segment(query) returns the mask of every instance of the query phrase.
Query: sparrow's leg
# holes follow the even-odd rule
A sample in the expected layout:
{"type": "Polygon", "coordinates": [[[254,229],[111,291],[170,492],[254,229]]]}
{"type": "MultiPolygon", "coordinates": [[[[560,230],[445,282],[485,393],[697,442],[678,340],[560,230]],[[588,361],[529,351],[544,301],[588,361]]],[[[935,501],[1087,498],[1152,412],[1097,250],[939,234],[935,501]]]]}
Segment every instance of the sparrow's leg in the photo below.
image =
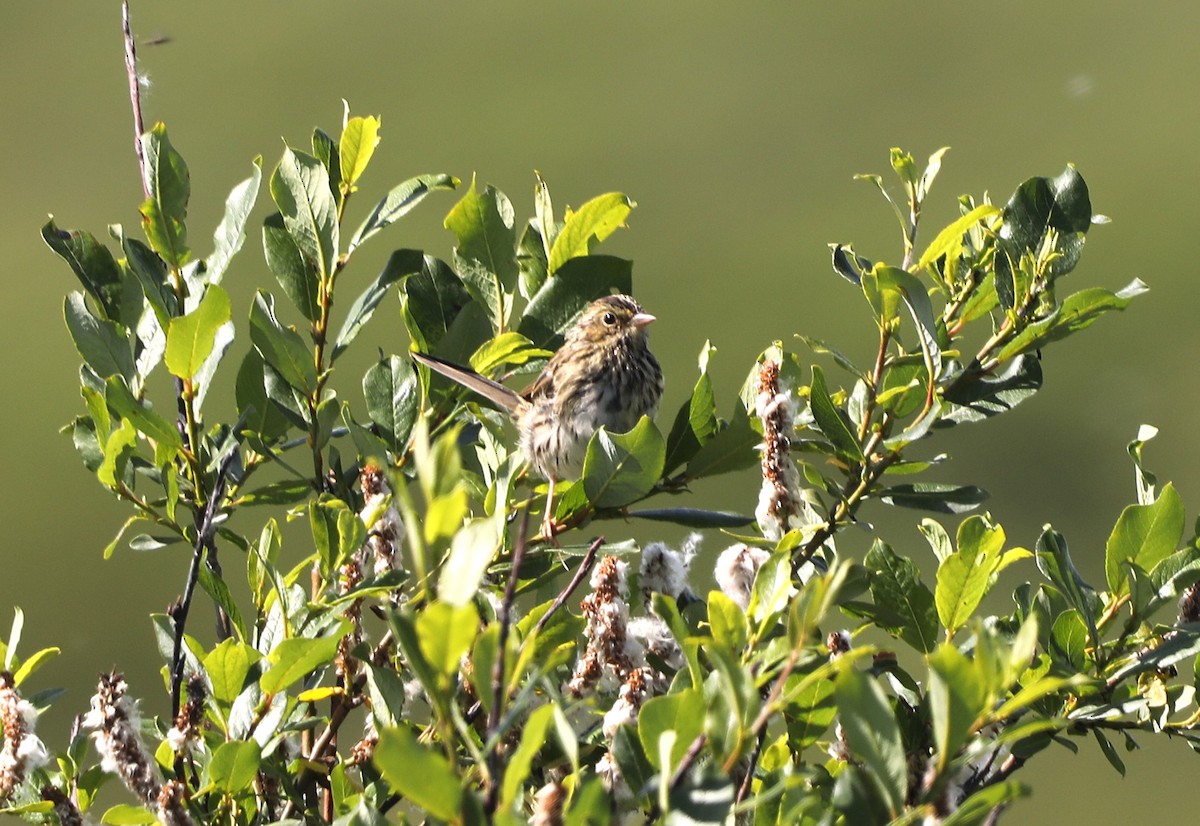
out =
{"type": "Polygon", "coordinates": [[[556,537],[558,530],[558,526],[554,518],[553,502],[556,484],[556,478],[551,474],[548,479],[548,492],[545,510],[543,517],[541,531],[542,537],[557,547],[558,543],[556,537]]]}

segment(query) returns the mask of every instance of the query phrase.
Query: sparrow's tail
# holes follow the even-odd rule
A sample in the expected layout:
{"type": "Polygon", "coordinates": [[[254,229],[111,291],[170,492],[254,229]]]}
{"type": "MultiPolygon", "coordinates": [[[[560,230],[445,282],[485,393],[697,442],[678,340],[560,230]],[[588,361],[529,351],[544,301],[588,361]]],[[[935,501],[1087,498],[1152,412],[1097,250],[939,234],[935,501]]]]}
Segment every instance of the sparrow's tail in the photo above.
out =
{"type": "Polygon", "coordinates": [[[526,403],[524,399],[514,391],[468,368],[419,352],[410,353],[416,361],[462,385],[511,413],[515,413],[521,405],[526,403]]]}

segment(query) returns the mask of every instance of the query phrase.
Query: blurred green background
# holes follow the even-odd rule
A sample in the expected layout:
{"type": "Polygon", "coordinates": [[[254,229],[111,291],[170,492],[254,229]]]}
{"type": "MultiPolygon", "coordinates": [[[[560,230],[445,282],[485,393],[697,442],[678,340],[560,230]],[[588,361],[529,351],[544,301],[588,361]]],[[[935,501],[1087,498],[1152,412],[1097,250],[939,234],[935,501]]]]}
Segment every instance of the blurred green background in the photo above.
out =
{"type": "MultiPolygon", "coordinates": [[[[535,168],[546,178],[559,210],[611,189],[629,193],[640,205],[603,251],[634,259],[636,293],[655,315],[654,345],[669,378],[664,410],[673,412],[694,382],[696,354],[707,337],[719,348],[711,369],[727,408],[752,359],[769,342],[802,331],[864,356],[875,336],[861,296],[830,271],[826,242],[852,241],[863,255],[899,263],[896,221],[871,185],[850,179],[857,172],[886,172],[888,147],[904,146],[920,161],[942,145],[952,146],[931,197],[924,238],[955,215],[955,196],[988,192],[1001,203],[1023,179],[1076,164],[1090,184],[1094,208],[1114,221],[1095,229],[1068,288],[1096,284],[1115,289],[1140,276],[1152,289],[1128,310],[1047,352],[1045,390],[1009,417],[942,435],[926,451],[953,454],[938,480],[980,484],[992,493],[988,508],[1016,544],[1030,545],[1048,520],[1065,534],[1085,575],[1102,581],[1104,539],[1134,489],[1125,446],[1143,421],[1163,429],[1147,452],[1151,467],[1198,509],[1195,280],[1200,10],[1192,3],[1059,2],[955,3],[530,3],[271,2],[134,0],[148,125],[161,119],[192,170],[192,242],[203,254],[228,192],[260,153],[269,173],[286,141],[303,148],[315,125],[337,134],[346,97],[356,114],[381,114],[384,139],[349,215],[353,225],[392,184],[418,173],[445,172],[494,184],[512,198],[520,221],[531,214],[535,168]]],[[[5,254],[3,461],[9,479],[0,507],[6,531],[0,580],[0,629],[16,604],[28,615],[24,652],[53,643],[65,651],[37,680],[72,690],[43,721],[41,733],[58,743],[104,668],[124,669],[136,694],[154,696],[158,669],[147,612],[163,610],[183,583],[185,553],[99,555],[125,513],[85,472],[58,428],[82,408],[75,379],[78,360],[62,322],[62,297],[76,281],[38,237],[46,216],[105,238],[110,222],[136,228],[140,197],[120,41],[118,1],[84,3],[5,3],[1,9],[0,106],[4,118],[0,236],[5,254]]],[[[1144,739],[1121,782],[1089,741],[1077,757],[1059,748],[1042,754],[1020,775],[1035,791],[1005,822],[1119,821],[1196,807],[1200,793],[1172,770],[1187,747],[1144,739]]],[[[345,279],[352,295],[374,277],[390,249],[407,245],[448,258],[453,236],[440,225],[456,196],[441,194],[359,253],[345,279]]],[[[379,347],[397,353],[406,347],[394,301],[387,301],[357,345],[360,361],[342,366],[335,383],[361,412],[358,378],[379,347]]],[[[257,230],[269,199],[263,191],[246,246],[225,280],[243,320],[253,286],[270,283],[257,230]]],[[[866,511],[899,550],[926,559],[915,512],[888,514],[877,504],[866,511]]],[[[752,510],[756,481],[749,476],[697,492],[699,499],[752,510]]],[[[842,548],[861,554],[864,535],[844,537],[842,548]]],[[[233,365],[248,344],[234,343],[233,365]]]]}

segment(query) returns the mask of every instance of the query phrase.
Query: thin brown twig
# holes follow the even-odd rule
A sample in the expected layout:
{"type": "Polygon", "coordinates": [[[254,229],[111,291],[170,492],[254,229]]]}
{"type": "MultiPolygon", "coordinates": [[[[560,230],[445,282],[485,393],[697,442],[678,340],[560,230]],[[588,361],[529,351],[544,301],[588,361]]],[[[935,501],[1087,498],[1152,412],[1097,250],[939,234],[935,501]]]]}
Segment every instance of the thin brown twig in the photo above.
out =
{"type": "Polygon", "coordinates": [[[144,198],[150,198],[151,192],[147,174],[146,163],[141,137],[145,131],[140,96],[140,82],[137,69],[136,56],[136,48],[131,28],[128,0],[122,2],[122,23],[125,63],[131,104],[133,113],[135,136],[134,144],[138,160],[144,198]]]}
{"type": "Polygon", "coordinates": [[[594,564],[599,549],[606,541],[603,536],[599,536],[592,542],[584,556],[580,566],[571,580],[555,599],[545,613],[540,617],[533,630],[534,634],[540,632],[545,626],[553,615],[563,606],[590,571],[594,564]]]}

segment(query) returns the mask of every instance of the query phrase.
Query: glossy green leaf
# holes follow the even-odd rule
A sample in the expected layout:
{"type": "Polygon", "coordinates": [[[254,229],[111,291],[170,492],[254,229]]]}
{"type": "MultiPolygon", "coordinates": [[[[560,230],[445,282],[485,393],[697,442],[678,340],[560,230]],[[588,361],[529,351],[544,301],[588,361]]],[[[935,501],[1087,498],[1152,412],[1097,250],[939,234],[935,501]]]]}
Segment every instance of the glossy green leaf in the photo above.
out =
{"type": "Polygon", "coordinates": [[[477,372],[484,375],[490,375],[504,367],[524,365],[533,360],[549,358],[553,353],[534,347],[527,338],[519,333],[510,331],[499,335],[485,342],[471,355],[470,366],[477,372]]]}
{"type": "Polygon", "coordinates": [[[485,307],[494,328],[500,330],[505,326],[512,308],[513,295],[519,274],[516,259],[516,238],[512,205],[506,196],[489,185],[480,194],[473,179],[470,189],[446,217],[445,226],[455,234],[457,241],[454,257],[456,267],[469,293],[485,307]]]}
{"type": "Polygon", "coordinates": [[[380,200],[354,234],[347,249],[352,252],[360,245],[378,232],[401,218],[414,208],[431,192],[455,189],[460,181],[453,176],[442,174],[426,174],[407,180],[390,190],[384,198],[380,200]]]}
{"type": "Polygon", "coordinates": [[[288,385],[306,394],[312,392],[316,385],[316,373],[312,355],[302,338],[292,329],[283,327],[275,317],[274,298],[270,294],[259,291],[252,306],[250,316],[250,337],[265,363],[275,369],[288,385]]]}
{"type": "Polygon", "coordinates": [[[944,426],[968,422],[977,422],[1008,411],[1033,395],[1041,388],[1043,377],[1040,359],[1033,354],[1028,353],[1016,357],[996,371],[985,373],[978,372],[966,373],[949,384],[943,392],[943,398],[951,404],[949,411],[943,415],[937,426],[944,426]]]}
{"type": "Polygon", "coordinates": [[[165,361],[168,369],[173,375],[186,380],[193,379],[213,351],[218,331],[231,317],[231,306],[228,294],[219,285],[210,284],[198,306],[188,314],[172,319],[167,334],[165,361]]]}
{"type": "Polygon", "coordinates": [[[263,226],[263,246],[267,264],[283,291],[305,318],[312,322],[320,317],[319,296],[321,278],[314,261],[306,257],[286,227],[283,216],[279,213],[274,213],[265,219],[263,226]]]}
{"type": "Polygon", "coordinates": [[[478,631],[479,618],[474,604],[468,601],[458,606],[439,601],[433,601],[417,615],[415,627],[421,651],[426,661],[444,678],[458,673],[461,657],[469,651],[478,631]]]}
{"type": "Polygon", "coordinates": [[[752,428],[747,410],[740,403],[735,403],[733,414],[728,424],[709,439],[687,463],[685,474],[690,480],[737,471],[752,467],[759,463],[760,458],[756,448],[763,437],[752,428]]]}
{"type": "Polygon", "coordinates": [[[1095,618],[1100,601],[1094,589],[1082,577],[1072,561],[1066,539],[1047,525],[1038,541],[1036,548],[1036,561],[1039,569],[1066,599],[1069,605],[1079,611],[1089,630],[1089,639],[1092,644],[1097,644],[1099,638],[1095,618]]]}
{"type": "Polygon", "coordinates": [[[411,729],[406,725],[380,730],[379,740],[372,757],[373,762],[392,789],[429,814],[444,821],[452,821],[460,815],[464,785],[444,756],[439,752],[418,742],[411,729]]]}
{"type": "Polygon", "coordinates": [[[282,640],[267,656],[270,666],[262,675],[259,681],[260,686],[265,693],[272,694],[278,693],[310,673],[330,663],[336,653],[342,632],[336,632],[320,638],[295,638],[282,640]]]}
{"type": "Polygon", "coordinates": [[[711,379],[706,370],[711,353],[715,351],[710,342],[706,341],[699,358],[700,374],[690,397],[680,408],[667,438],[667,452],[663,473],[668,474],[691,459],[719,430],[719,421],[716,410],[715,395],[711,379]]]}
{"type": "Polygon", "coordinates": [[[891,505],[935,512],[953,514],[963,513],[974,509],[989,497],[987,492],[975,486],[960,486],[938,483],[917,483],[911,484],[895,485],[884,490],[879,496],[880,500],[891,505]]]}
{"type": "Polygon", "coordinates": [[[166,449],[174,451],[182,447],[182,438],[174,423],[148,407],[146,403],[135,398],[121,378],[117,376],[111,376],[106,383],[105,399],[109,407],[121,417],[129,421],[142,433],[166,449]]]}
{"type": "Polygon", "coordinates": [[[282,215],[284,225],[300,252],[313,266],[322,279],[330,276],[334,270],[338,247],[337,205],[331,189],[328,170],[318,159],[285,146],[284,153],[270,180],[271,194],[282,215]]]}
{"type": "Polygon", "coordinates": [[[1186,516],[1182,500],[1172,484],[1167,484],[1152,505],[1132,505],[1125,508],[1114,527],[1106,545],[1105,566],[1106,578],[1110,588],[1116,594],[1129,593],[1128,583],[1120,565],[1123,560],[1134,562],[1145,571],[1150,571],[1161,561],[1176,551],[1182,538],[1186,516]]]}
{"type": "Polygon", "coordinates": [[[69,331],[77,350],[88,366],[102,379],[116,374],[131,382],[135,372],[132,353],[128,339],[116,323],[95,316],[87,306],[83,294],[79,292],[70,292],[64,303],[64,316],[69,331]]]}
{"type": "Polygon", "coordinates": [[[885,694],[874,679],[854,668],[847,668],[837,677],[835,690],[840,713],[839,717],[850,751],[868,773],[893,815],[902,811],[908,782],[907,761],[898,724],[885,694]]]}
{"type": "Polygon", "coordinates": [[[143,807],[127,804],[117,804],[107,809],[101,817],[101,823],[107,826],[146,826],[157,823],[158,819],[154,813],[143,807]]]}
{"type": "Polygon", "coordinates": [[[255,350],[251,349],[245,357],[236,376],[235,397],[238,415],[244,422],[245,428],[256,434],[267,442],[271,442],[286,433],[289,427],[289,422],[267,396],[265,384],[264,365],[261,355],[255,350]]]}
{"type": "Polygon", "coordinates": [[[693,687],[649,699],[643,704],[637,720],[638,736],[646,756],[655,769],[660,771],[677,765],[695,738],[702,733],[706,714],[706,706],[703,692],[693,687]],[[669,732],[674,733],[674,738],[669,755],[669,767],[664,767],[660,747],[661,737],[669,732]]]}
{"type": "Polygon", "coordinates": [[[205,280],[211,284],[220,283],[232,258],[242,248],[246,235],[246,223],[256,201],[262,178],[262,157],[254,158],[251,176],[234,187],[227,198],[222,219],[214,233],[214,251],[206,260],[205,280]]]}
{"type": "Polygon", "coordinates": [[[896,554],[887,544],[877,540],[872,546],[864,560],[864,564],[871,572],[869,587],[876,607],[882,612],[872,617],[875,623],[885,630],[898,636],[919,651],[932,652],[937,644],[938,626],[934,596],[920,579],[920,571],[913,562],[896,554]]]}
{"type": "Polygon", "coordinates": [[[59,230],[52,217],[41,229],[42,238],[50,248],[67,262],[89,295],[96,301],[106,319],[120,322],[123,287],[120,269],[108,248],[102,244],[91,234],[82,230],[59,230]]]}
{"type": "Polygon", "coordinates": [[[500,798],[500,809],[505,810],[510,808],[520,792],[523,783],[529,776],[533,760],[546,740],[548,728],[556,708],[552,703],[536,708],[529,716],[521,732],[520,742],[508,761],[505,769],[500,798]]]}
{"type": "Polygon", "coordinates": [[[857,462],[863,458],[861,447],[843,412],[834,405],[827,389],[823,372],[819,366],[813,365],[812,370],[813,375],[809,399],[810,408],[817,425],[821,431],[833,444],[841,456],[857,462]]]}
{"type": "Polygon", "coordinates": [[[143,243],[120,232],[120,228],[115,226],[109,229],[117,234],[126,258],[127,267],[139,284],[143,295],[153,311],[161,329],[165,330],[169,328],[172,318],[178,314],[178,300],[173,288],[170,284],[165,264],[155,252],[143,243]]]}
{"type": "Polygon", "coordinates": [[[590,302],[616,291],[623,294],[632,293],[632,261],[605,255],[590,255],[571,259],[563,264],[556,274],[546,280],[525,309],[518,326],[519,331],[537,345],[553,349],[561,343],[562,337],[590,302]]]}
{"type": "Polygon", "coordinates": [[[399,456],[405,452],[418,413],[419,397],[416,374],[410,362],[398,356],[392,356],[378,362],[368,370],[363,379],[363,390],[369,416],[389,449],[399,456]]]}
{"type": "Polygon", "coordinates": [[[956,551],[945,558],[938,567],[935,600],[940,621],[950,635],[965,625],[983,598],[1000,563],[1005,534],[1002,527],[990,523],[982,516],[971,516],[962,522],[958,531],[956,551]]]}
{"type": "MultiPolygon", "coordinates": [[[[103,447],[104,460],[96,472],[97,477],[101,483],[110,488],[114,488],[124,480],[129,458],[133,454],[137,441],[137,431],[130,419],[124,419],[118,428],[108,435],[103,447]]],[[[105,553],[107,559],[115,545],[115,541],[105,553]]],[[[129,521],[133,521],[138,517],[134,517],[129,521]]]]}
{"type": "Polygon", "coordinates": [[[251,668],[261,659],[261,655],[251,646],[233,639],[225,639],[204,657],[205,673],[211,685],[214,698],[223,703],[232,703],[242,692],[251,668]]]}
{"type": "Polygon", "coordinates": [[[938,770],[944,770],[968,738],[975,723],[986,710],[988,691],[975,665],[953,645],[944,644],[926,657],[929,667],[929,686],[927,696],[935,745],[938,770]]]}
{"type": "Polygon", "coordinates": [[[1088,630],[1078,609],[1071,609],[1060,614],[1055,618],[1051,631],[1052,652],[1056,655],[1054,659],[1064,662],[1077,672],[1083,670],[1087,662],[1088,630]]]}
{"type": "Polygon", "coordinates": [[[714,511],[696,508],[678,507],[669,508],[648,508],[628,511],[627,516],[655,521],[666,522],[693,528],[739,528],[748,526],[755,521],[753,516],[725,511],[714,511]]]}
{"type": "Polygon", "coordinates": [[[636,203],[621,193],[609,193],[589,200],[576,211],[569,213],[551,248],[548,260],[548,271],[552,278],[567,260],[590,254],[592,247],[606,238],[623,224],[636,203]]]}
{"type": "Polygon", "coordinates": [[[401,282],[400,291],[402,316],[409,335],[417,349],[426,352],[432,352],[445,336],[458,315],[471,301],[470,295],[456,273],[444,262],[426,254],[423,258],[421,270],[401,282]]]}
{"type": "Polygon", "coordinates": [[[352,191],[358,189],[355,185],[369,164],[379,140],[380,118],[375,116],[349,118],[346,122],[339,141],[339,158],[342,183],[352,191]]]}
{"type": "Polygon", "coordinates": [[[210,782],[223,793],[231,795],[239,795],[253,792],[252,784],[262,763],[262,757],[260,745],[254,740],[226,742],[216,748],[208,765],[207,772],[210,782]]]}
{"type": "Polygon", "coordinates": [[[359,549],[366,538],[366,528],[355,512],[343,501],[325,494],[317,501],[310,503],[308,513],[314,544],[321,562],[322,572],[331,577],[349,559],[350,555],[359,549]]]}
{"type": "Polygon", "coordinates": [[[503,523],[494,517],[472,521],[458,529],[453,535],[446,563],[438,580],[438,597],[446,603],[456,606],[469,606],[481,586],[485,573],[501,548],[503,523]]]}
{"type": "Polygon", "coordinates": [[[734,657],[740,656],[749,639],[749,627],[746,615],[740,607],[721,591],[709,591],[707,602],[709,624],[715,644],[734,657]]]}
{"type": "Polygon", "coordinates": [[[1061,305],[1046,317],[1031,324],[1007,343],[995,357],[1000,362],[1021,353],[1030,352],[1041,348],[1054,341],[1059,340],[1090,326],[1103,315],[1114,310],[1123,310],[1133,299],[1149,291],[1144,283],[1136,279],[1120,291],[1114,293],[1102,288],[1089,288],[1068,296],[1061,305]]]}
{"type": "Polygon", "coordinates": [[[922,254],[917,264],[917,269],[924,269],[943,257],[955,258],[962,254],[962,240],[967,231],[981,222],[998,215],[1002,214],[1002,210],[990,204],[983,204],[976,207],[941,230],[922,254]]]}
{"type": "Polygon", "coordinates": [[[855,253],[851,245],[829,244],[832,257],[832,265],[835,272],[856,286],[861,287],[864,274],[871,272],[876,263],[855,253]]]}
{"type": "Polygon", "coordinates": [[[589,441],[583,468],[582,484],[590,502],[597,508],[618,507],[630,504],[646,495],[660,478],[665,458],[665,441],[649,416],[643,416],[635,427],[626,434],[610,433],[603,429],[596,432],[589,441]]]}
{"type": "Polygon", "coordinates": [[[393,252],[379,275],[355,300],[348,312],[346,319],[336,337],[331,352],[331,360],[335,360],[357,336],[363,327],[369,320],[392,284],[407,276],[420,271],[424,264],[424,257],[419,251],[402,249],[393,252]]]}
{"type": "MultiPolygon", "coordinates": [[[[806,687],[793,693],[788,691],[788,702],[784,716],[787,726],[788,747],[797,754],[816,743],[824,734],[837,716],[837,707],[834,695],[834,682],[828,679],[810,680],[806,687]]],[[[796,682],[803,678],[795,677],[796,682]]]]}
{"type": "Polygon", "coordinates": [[[149,196],[141,208],[143,230],[152,247],[171,268],[178,269],[184,266],[191,256],[187,243],[186,217],[190,191],[190,177],[186,163],[169,141],[165,125],[159,123],[140,137],[144,159],[145,181],[149,196]]]}

